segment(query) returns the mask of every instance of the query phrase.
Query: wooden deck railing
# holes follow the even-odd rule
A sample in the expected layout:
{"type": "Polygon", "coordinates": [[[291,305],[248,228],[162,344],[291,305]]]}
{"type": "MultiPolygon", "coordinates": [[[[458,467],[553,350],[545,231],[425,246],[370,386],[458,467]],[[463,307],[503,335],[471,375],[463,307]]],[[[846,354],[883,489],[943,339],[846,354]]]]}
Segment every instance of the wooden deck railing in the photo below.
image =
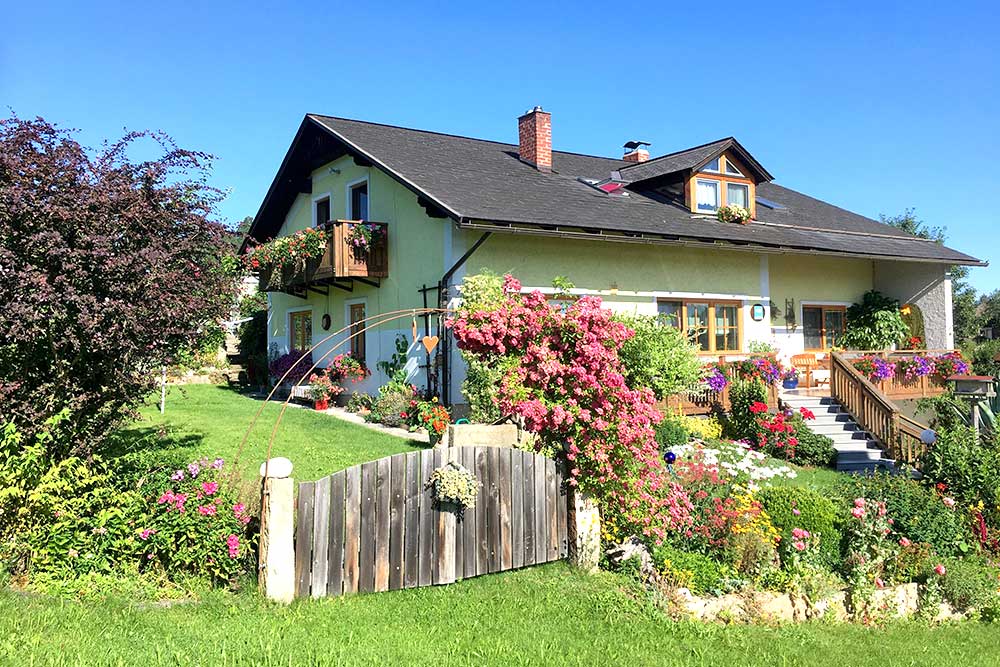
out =
{"type": "Polygon", "coordinates": [[[924,426],[902,414],[900,410],[883,392],[856,369],[851,362],[839,353],[831,353],[831,374],[830,385],[831,397],[842,405],[863,430],[868,432],[884,449],[887,456],[897,461],[918,467],[926,447],[919,438],[924,426]]]}
{"type": "MultiPolygon", "coordinates": [[[[660,409],[672,413],[679,413],[689,416],[697,416],[718,413],[728,413],[732,407],[729,395],[729,387],[728,385],[719,392],[715,392],[707,389],[687,391],[669,396],[659,405],[660,409]]],[[[769,409],[774,410],[778,408],[778,385],[769,385],[767,402],[769,409]]]]}
{"type": "Polygon", "coordinates": [[[285,268],[280,281],[271,281],[272,266],[262,266],[259,272],[261,289],[265,291],[298,291],[303,293],[312,286],[333,284],[340,279],[376,279],[388,276],[388,224],[379,222],[343,220],[333,220],[319,226],[328,233],[326,249],[322,255],[308,260],[300,271],[285,268]],[[366,252],[355,251],[349,241],[351,230],[361,224],[375,225],[380,231],[374,236],[370,249],[366,252]]]}
{"type": "MultiPolygon", "coordinates": [[[[885,396],[893,400],[917,398],[926,398],[939,396],[947,391],[947,383],[944,378],[933,375],[919,377],[908,381],[904,378],[900,372],[893,377],[878,381],[873,383],[885,396]]],[[[913,350],[847,351],[840,353],[849,362],[863,356],[877,356],[890,361],[897,361],[918,355],[934,357],[955,352],[955,349],[938,349],[924,350],[913,350]]]]}

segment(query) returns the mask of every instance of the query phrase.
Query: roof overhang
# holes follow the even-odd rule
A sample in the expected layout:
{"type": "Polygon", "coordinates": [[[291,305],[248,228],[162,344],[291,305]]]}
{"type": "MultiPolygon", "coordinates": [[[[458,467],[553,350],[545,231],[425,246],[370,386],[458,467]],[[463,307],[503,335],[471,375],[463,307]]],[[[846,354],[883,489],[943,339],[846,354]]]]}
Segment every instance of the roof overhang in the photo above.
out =
{"type": "Polygon", "coordinates": [[[448,217],[460,222],[462,216],[444,203],[423,190],[375,156],[353,143],[312,114],[307,114],[302,120],[258,211],[243,243],[244,249],[250,239],[261,242],[273,237],[279,232],[288,211],[298,194],[311,192],[311,175],[314,170],[344,156],[350,156],[359,165],[376,167],[416,194],[419,202],[432,217],[448,217]]]}
{"type": "Polygon", "coordinates": [[[965,261],[904,257],[860,252],[854,253],[805,247],[753,242],[726,241],[709,237],[688,236],[665,233],[649,233],[605,230],[595,228],[529,224],[503,221],[468,220],[455,223],[462,229],[530,236],[542,236],[556,238],[651,245],[663,245],[746,252],[761,254],[784,254],[825,256],[886,261],[911,262],[951,266],[958,265],[986,267],[988,262],[979,260],[965,261]]]}

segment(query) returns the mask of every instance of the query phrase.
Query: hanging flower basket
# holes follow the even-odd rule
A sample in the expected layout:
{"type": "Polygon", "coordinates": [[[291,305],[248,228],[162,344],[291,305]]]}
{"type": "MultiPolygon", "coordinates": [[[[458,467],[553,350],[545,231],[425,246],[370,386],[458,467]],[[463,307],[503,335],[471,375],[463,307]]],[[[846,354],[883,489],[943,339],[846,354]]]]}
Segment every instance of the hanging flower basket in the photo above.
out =
{"type": "Polygon", "coordinates": [[[474,508],[481,484],[474,474],[460,464],[453,462],[449,462],[433,471],[428,482],[434,500],[440,505],[453,505],[458,508],[459,513],[474,508]]]}
{"type": "Polygon", "coordinates": [[[242,259],[245,268],[252,272],[260,273],[262,280],[266,278],[266,286],[271,287],[280,287],[290,281],[296,274],[316,270],[327,246],[328,236],[322,229],[308,228],[287,236],[281,237],[247,250],[242,259]]]}
{"type": "Polygon", "coordinates": [[[748,224],[751,219],[751,211],[747,208],[734,205],[727,205],[718,209],[717,214],[718,221],[730,223],[748,224]]]}

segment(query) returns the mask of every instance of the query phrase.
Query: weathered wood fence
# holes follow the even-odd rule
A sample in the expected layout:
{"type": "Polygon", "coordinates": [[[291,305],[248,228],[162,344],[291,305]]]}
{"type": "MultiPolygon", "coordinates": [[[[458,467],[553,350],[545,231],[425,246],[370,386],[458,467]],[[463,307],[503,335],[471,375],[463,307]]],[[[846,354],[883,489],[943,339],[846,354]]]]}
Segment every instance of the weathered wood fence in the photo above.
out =
{"type": "Polygon", "coordinates": [[[567,556],[567,498],[563,468],[550,458],[515,449],[492,447],[456,447],[404,453],[355,466],[313,482],[301,482],[298,489],[295,549],[296,595],[318,597],[370,591],[383,591],[450,583],[460,579],[562,559],[567,556]],[[437,507],[426,483],[433,470],[452,460],[469,469],[482,484],[474,507],[460,515],[450,506],[437,507]]]}

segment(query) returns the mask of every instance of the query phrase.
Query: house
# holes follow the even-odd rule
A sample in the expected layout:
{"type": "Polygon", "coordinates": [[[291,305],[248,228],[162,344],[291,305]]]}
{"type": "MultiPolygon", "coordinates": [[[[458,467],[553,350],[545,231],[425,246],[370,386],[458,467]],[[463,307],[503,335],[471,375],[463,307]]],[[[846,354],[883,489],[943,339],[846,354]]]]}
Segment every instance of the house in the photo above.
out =
{"type": "MultiPolygon", "coordinates": [[[[629,141],[621,158],[600,157],[552,150],[553,117],[537,106],[517,119],[518,142],[510,144],[312,114],[305,116],[250,229],[250,237],[263,241],[319,225],[331,233],[324,257],[269,291],[268,342],[273,351],[308,347],[342,328],[361,331],[365,317],[402,310],[401,318],[365,332],[351,340],[349,350],[374,372],[360,389],[372,392],[387,379],[376,363],[391,358],[401,337],[408,349],[407,366],[416,385],[426,384],[446,402],[461,403],[462,361],[445,337],[430,355],[412,339],[415,319],[419,337],[441,333],[439,317],[408,317],[406,310],[454,303],[463,276],[485,269],[516,274],[527,289],[551,290],[552,278],[565,275],[575,286],[574,293],[600,295],[612,309],[653,315],[661,313],[689,331],[707,358],[744,354],[756,340],[776,345],[785,354],[830,350],[844,332],[846,308],[873,288],[923,312],[928,348],[953,348],[950,265],[982,265],[981,260],[773,183],[775,177],[734,137],[651,158],[646,142],[629,141]],[[360,219],[377,223],[370,253],[355,253],[348,247],[360,219]],[[750,210],[747,224],[719,221],[717,211],[732,204],[750,210]]],[[[343,340],[342,334],[316,348],[316,359],[343,340]]]]}

